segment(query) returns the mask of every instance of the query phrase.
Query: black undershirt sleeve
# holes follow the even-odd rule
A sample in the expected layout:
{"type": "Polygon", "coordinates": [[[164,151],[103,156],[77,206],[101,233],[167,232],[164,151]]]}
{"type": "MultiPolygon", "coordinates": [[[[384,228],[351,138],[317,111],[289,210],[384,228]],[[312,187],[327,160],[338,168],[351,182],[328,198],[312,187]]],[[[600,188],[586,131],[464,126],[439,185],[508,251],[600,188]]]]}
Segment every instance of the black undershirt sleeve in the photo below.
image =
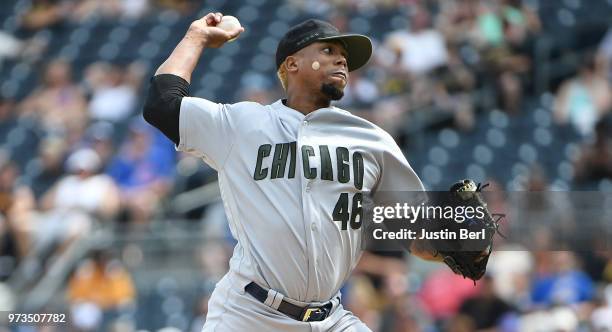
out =
{"type": "Polygon", "coordinates": [[[189,83],[181,77],[171,74],[160,74],[151,78],[150,85],[143,110],[143,116],[146,121],[157,128],[178,146],[180,140],[179,129],[179,125],[180,109],[182,98],[189,95],[189,83]]]}

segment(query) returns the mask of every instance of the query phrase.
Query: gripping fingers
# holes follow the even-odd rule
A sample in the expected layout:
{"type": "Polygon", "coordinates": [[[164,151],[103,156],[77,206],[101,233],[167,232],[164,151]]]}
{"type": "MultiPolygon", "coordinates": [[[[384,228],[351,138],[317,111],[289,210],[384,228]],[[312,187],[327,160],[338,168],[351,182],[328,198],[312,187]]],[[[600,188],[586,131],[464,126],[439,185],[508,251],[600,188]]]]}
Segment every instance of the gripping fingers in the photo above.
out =
{"type": "Polygon", "coordinates": [[[212,25],[212,24],[214,21],[214,13],[210,13],[203,17],[203,19],[207,25],[212,25]]]}
{"type": "Polygon", "coordinates": [[[239,35],[244,31],[244,28],[242,27],[239,28],[230,32],[228,32],[228,40],[231,40],[235,38],[239,35]]]}
{"type": "Polygon", "coordinates": [[[204,19],[207,25],[212,26],[216,26],[221,20],[223,15],[221,13],[217,12],[215,13],[210,13],[206,15],[203,19],[204,19]]]}

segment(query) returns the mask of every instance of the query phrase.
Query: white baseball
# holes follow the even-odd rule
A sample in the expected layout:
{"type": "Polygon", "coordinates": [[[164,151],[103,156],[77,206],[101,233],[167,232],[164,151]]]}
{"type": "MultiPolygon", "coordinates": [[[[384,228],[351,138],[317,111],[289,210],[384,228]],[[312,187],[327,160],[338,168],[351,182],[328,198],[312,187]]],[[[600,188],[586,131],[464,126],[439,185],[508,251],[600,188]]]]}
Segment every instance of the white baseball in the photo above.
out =
{"type": "MultiPolygon", "coordinates": [[[[222,29],[226,31],[232,31],[236,29],[241,27],[241,25],[239,21],[236,17],[228,15],[222,17],[221,22],[220,22],[215,26],[222,29]]],[[[237,37],[233,38],[227,42],[230,42],[236,39],[237,37]]]]}

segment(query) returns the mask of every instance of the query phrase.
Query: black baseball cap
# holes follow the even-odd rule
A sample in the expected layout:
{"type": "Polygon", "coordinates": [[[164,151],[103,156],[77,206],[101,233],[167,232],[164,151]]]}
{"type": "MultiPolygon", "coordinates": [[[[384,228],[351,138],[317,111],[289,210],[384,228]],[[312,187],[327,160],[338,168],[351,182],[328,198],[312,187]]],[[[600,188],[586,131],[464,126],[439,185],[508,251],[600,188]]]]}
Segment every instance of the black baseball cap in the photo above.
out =
{"type": "Polygon", "coordinates": [[[372,44],[370,39],[366,36],[358,34],[342,34],[336,27],[329,23],[318,19],[309,19],[290,28],[288,32],[283,36],[278,45],[276,53],[276,68],[278,69],[286,57],[315,42],[322,41],[341,41],[345,47],[348,54],[347,63],[348,70],[351,71],[358,69],[367,63],[372,53],[372,44]]]}

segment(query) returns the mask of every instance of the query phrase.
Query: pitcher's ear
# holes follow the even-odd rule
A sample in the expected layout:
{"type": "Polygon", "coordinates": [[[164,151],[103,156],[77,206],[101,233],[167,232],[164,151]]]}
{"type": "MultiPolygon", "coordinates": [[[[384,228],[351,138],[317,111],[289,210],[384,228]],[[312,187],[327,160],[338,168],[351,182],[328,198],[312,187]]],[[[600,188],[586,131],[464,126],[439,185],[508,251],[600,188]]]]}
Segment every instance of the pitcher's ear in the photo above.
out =
{"type": "Polygon", "coordinates": [[[298,57],[292,56],[288,56],[285,60],[285,65],[288,72],[295,72],[298,70],[299,66],[300,59],[298,57]]]}

